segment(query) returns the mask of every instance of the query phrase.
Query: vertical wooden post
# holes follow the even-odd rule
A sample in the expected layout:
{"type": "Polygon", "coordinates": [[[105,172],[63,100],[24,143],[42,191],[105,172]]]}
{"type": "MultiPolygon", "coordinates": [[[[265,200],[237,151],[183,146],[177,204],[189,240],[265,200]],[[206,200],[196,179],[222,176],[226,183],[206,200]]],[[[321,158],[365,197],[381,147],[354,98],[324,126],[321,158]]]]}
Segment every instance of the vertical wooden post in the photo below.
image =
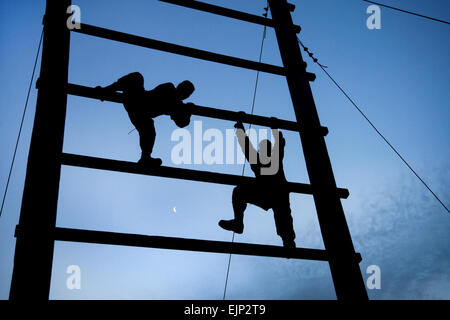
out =
{"type": "Polygon", "coordinates": [[[10,300],[22,300],[26,299],[45,300],[49,297],[54,245],[54,241],[50,235],[55,226],[60,176],[60,156],[62,152],[67,98],[66,90],[68,77],[68,72],[70,37],[70,31],[67,27],[66,22],[68,18],[67,9],[71,5],[71,0],[47,0],[44,21],[44,33],[39,88],[33,129],[28,159],[27,170],[22,202],[19,224],[16,230],[16,246],[10,296],[10,300]]]}
{"type": "Polygon", "coordinates": [[[275,30],[282,59],[286,72],[286,76],[296,116],[298,122],[305,130],[301,131],[300,135],[309,178],[314,191],[314,199],[325,247],[330,257],[329,263],[337,297],[341,300],[364,300],[368,298],[361,272],[358,265],[359,261],[355,253],[351,237],[340,200],[337,194],[337,188],[324,137],[318,133],[317,129],[320,128],[320,122],[309,83],[305,76],[305,67],[294,29],[291,15],[286,0],[268,0],[273,20],[275,21],[275,30]]]}

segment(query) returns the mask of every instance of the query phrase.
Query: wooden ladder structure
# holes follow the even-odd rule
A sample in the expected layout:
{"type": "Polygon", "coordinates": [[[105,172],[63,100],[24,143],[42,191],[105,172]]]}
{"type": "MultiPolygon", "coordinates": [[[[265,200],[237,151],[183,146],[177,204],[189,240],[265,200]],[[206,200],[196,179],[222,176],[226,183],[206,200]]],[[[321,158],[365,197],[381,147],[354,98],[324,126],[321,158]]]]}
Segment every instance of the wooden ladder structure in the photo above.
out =
{"type": "MultiPolygon", "coordinates": [[[[38,94],[19,223],[15,229],[16,245],[10,296],[10,300],[48,300],[49,294],[55,241],[67,241],[236,254],[328,261],[338,300],[368,300],[359,264],[361,256],[355,252],[340,200],[349,196],[347,189],[337,188],[324,138],[328,132],[327,128],[321,126],[309,83],[315,79],[315,75],[307,72],[297,40],[300,27],[293,24],[291,14],[295,7],[284,0],[268,0],[272,18],[262,17],[192,0],[159,0],[165,2],[274,28],[283,62],[283,67],[251,61],[84,24],[78,29],[69,30],[65,24],[68,18],[67,9],[71,4],[71,0],[47,0],[44,21],[44,35],[40,77],[37,84],[38,94]],[[299,132],[309,177],[310,184],[289,183],[290,191],[313,195],[324,244],[325,250],[301,248],[287,249],[276,246],[201,240],[72,229],[56,227],[57,207],[61,165],[72,166],[223,184],[236,185],[254,178],[170,167],[144,168],[134,163],[62,153],[67,99],[67,94],[99,99],[96,89],[68,83],[70,31],[218,63],[270,73],[286,77],[296,116],[295,122],[193,105],[190,111],[196,115],[268,126],[274,124],[281,129],[299,132]]],[[[121,102],[122,96],[118,93],[102,98],[114,102],[121,102]]]]}

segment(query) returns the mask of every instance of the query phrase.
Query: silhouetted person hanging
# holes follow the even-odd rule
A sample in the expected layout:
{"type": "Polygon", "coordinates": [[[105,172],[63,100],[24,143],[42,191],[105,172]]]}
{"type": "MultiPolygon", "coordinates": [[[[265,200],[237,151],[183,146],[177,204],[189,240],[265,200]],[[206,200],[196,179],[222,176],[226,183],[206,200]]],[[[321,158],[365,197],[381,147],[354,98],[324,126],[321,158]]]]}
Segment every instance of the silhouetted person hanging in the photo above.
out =
{"type": "Polygon", "coordinates": [[[254,182],[240,184],[234,188],[232,196],[232,201],[234,212],[234,219],[230,220],[219,220],[219,226],[226,230],[233,231],[239,234],[243,233],[244,226],[243,222],[244,212],[248,204],[253,204],[267,211],[272,207],[273,211],[277,234],[282,238],[284,247],[291,248],[295,248],[295,235],[291,213],[287,183],[284,173],[283,164],[285,141],[281,132],[276,129],[271,129],[275,139],[275,143],[273,149],[270,140],[262,140],[259,145],[259,151],[256,151],[247,135],[241,122],[237,122],[235,125],[237,137],[241,148],[256,178],[254,182]]]}
{"type": "Polygon", "coordinates": [[[193,84],[189,81],[185,80],[176,87],[171,83],[164,83],[149,91],[145,90],[144,85],[144,77],[138,72],[133,72],[121,78],[116,82],[106,87],[97,87],[102,96],[109,91],[112,92],[123,91],[123,104],[127,112],[132,123],[135,127],[139,134],[140,139],[141,157],[138,163],[156,166],[161,165],[162,161],[158,158],[152,158],[151,155],[155,141],[156,133],[153,118],[162,115],[170,115],[171,119],[180,127],[186,127],[190,122],[190,118],[191,114],[184,108],[183,100],[187,99],[195,89],[193,84]]]}

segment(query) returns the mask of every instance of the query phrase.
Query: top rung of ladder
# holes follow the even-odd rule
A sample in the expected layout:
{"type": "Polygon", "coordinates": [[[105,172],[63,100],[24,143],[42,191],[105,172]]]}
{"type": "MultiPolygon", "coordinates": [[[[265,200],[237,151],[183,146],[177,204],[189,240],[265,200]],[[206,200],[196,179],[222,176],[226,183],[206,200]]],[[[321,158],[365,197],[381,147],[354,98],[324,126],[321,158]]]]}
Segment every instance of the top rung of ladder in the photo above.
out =
{"type": "MultiPolygon", "coordinates": [[[[192,0],[158,0],[160,1],[173,4],[190,8],[223,16],[239,20],[262,25],[270,27],[275,27],[275,23],[272,19],[230,9],[198,1],[192,0]]],[[[297,25],[292,25],[296,33],[300,33],[301,27],[297,25]]],[[[295,10],[295,5],[288,3],[288,8],[291,12],[295,10]]]]}

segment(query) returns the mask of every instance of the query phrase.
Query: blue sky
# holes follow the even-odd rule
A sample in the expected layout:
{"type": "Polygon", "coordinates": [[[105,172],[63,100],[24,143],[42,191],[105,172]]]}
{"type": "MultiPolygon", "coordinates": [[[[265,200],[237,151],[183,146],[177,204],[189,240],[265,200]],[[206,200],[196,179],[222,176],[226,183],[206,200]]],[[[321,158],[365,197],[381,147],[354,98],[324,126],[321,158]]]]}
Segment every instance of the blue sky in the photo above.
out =
{"type": "MultiPolygon", "coordinates": [[[[301,38],[333,75],[448,206],[450,202],[449,93],[449,26],[385,9],[381,11],[382,30],[367,30],[366,24],[368,4],[358,0],[298,0],[293,21],[302,26],[301,38]]],[[[374,264],[381,267],[381,290],[368,290],[371,299],[450,299],[450,217],[421,184],[388,148],[322,72],[305,57],[310,72],[316,73],[318,79],[311,84],[322,125],[327,126],[330,132],[326,140],[338,186],[350,189],[350,196],[343,204],[356,250],[362,254],[361,269],[365,280],[367,266],[374,264]]],[[[231,197],[232,187],[219,185],[65,167],[62,171],[57,225],[63,227],[230,241],[232,234],[217,227],[217,220],[232,217],[231,197]]],[[[50,298],[57,299],[222,299],[228,255],[56,242],[50,298]],[[81,290],[68,290],[66,268],[74,264],[81,267],[81,290]]],[[[179,82],[189,78],[197,88],[190,100],[200,105],[250,112],[256,72],[207,62],[72,33],[70,59],[69,82],[88,86],[105,85],[130,72],[139,71],[144,75],[147,90],[163,82],[179,82]]],[[[263,27],[212,15],[155,1],[79,1],[72,2],[81,7],[81,22],[252,60],[257,60],[263,27]]],[[[0,75],[0,180],[3,193],[40,33],[45,1],[0,1],[1,28],[0,75]]],[[[233,255],[227,292],[228,299],[336,299],[327,263],[233,255]]],[[[69,96],[64,147],[64,152],[133,161],[140,157],[136,132],[128,134],[132,127],[122,105],[69,96]]],[[[18,220],[37,91],[33,88],[7,200],[0,222],[0,299],[8,298],[15,241],[13,233],[18,220]]],[[[254,114],[295,120],[285,78],[261,73],[254,114]]],[[[312,196],[290,194],[297,247],[323,248],[312,196]]],[[[280,245],[271,213],[249,205],[246,213],[244,234],[236,236],[236,241],[280,245]]],[[[285,172],[288,180],[307,183],[308,179],[298,134],[286,132],[285,172]]],[[[387,4],[450,21],[450,4],[444,0],[423,1],[385,0],[387,4]]],[[[170,152],[175,143],[169,139],[176,126],[166,117],[156,119],[157,138],[154,154],[171,166],[170,152]]],[[[263,14],[264,0],[206,2],[256,14],[263,14]]],[[[269,28],[263,54],[263,62],[281,65],[275,34],[269,28]]],[[[242,165],[179,165],[195,169],[240,174],[242,165]]],[[[216,128],[224,132],[234,123],[193,116],[202,121],[203,129],[216,128]]],[[[193,123],[186,129],[193,131],[193,123]]]]}

